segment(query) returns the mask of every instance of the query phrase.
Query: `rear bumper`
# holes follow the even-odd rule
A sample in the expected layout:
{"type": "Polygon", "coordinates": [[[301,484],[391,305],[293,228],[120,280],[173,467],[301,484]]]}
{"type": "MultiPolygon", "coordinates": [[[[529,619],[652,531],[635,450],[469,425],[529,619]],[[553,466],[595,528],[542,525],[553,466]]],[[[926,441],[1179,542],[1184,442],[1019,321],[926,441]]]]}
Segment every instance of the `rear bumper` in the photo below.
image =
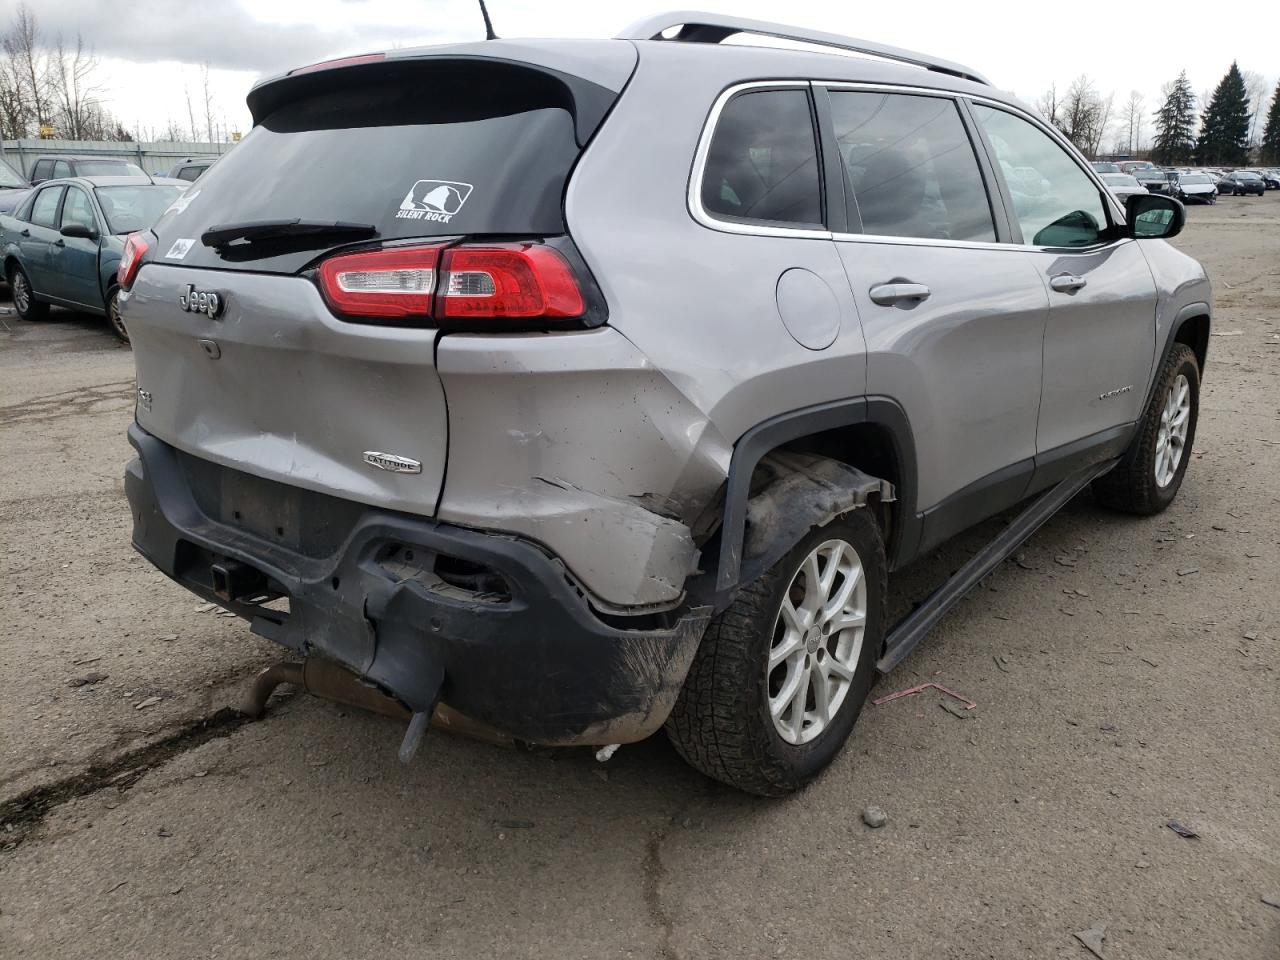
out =
{"type": "Polygon", "coordinates": [[[547,744],[604,744],[639,740],[660,728],[675,702],[711,611],[705,608],[672,612],[649,630],[622,629],[597,617],[558,560],[533,543],[331,498],[248,476],[183,454],[133,424],[128,436],[139,455],[126,468],[125,485],[133,517],[133,546],[174,581],[251,621],[252,630],[302,655],[332,658],[416,710],[428,709],[437,697],[465,715],[525,741],[547,744]],[[431,572],[439,557],[496,572],[506,589],[474,592],[440,580],[431,572]],[[242,480],[253,492],[254,505],[281,519],[253,525],[225,501],[242,480]],[[253,589],[215,591],[214,566],[228,570],[228,560],[253,589]],[[266,607],[252,599],[260,593],[288,596],[288,613],[266,607]]]}

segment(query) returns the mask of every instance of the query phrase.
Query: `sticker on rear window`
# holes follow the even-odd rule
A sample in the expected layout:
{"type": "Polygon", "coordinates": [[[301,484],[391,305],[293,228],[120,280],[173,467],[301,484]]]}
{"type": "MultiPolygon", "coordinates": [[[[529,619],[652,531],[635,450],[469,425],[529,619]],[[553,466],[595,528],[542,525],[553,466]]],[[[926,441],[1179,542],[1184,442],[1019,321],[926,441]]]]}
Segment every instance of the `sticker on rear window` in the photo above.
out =
{"type": "Polygon", "coordinates": [[[421,220],[449,223],[453,215],[457,214],[473,190],[473,185],[465,183],[430,179],[415,182],[402,201],[395,215],[396,219],[421,220]]]}
{"type": "Polygon", "coordinates": [[[164,259],[183,259],[187,254],[195,242],[194,239],[182,238],[176,240],[165,255],[164,259]]]}

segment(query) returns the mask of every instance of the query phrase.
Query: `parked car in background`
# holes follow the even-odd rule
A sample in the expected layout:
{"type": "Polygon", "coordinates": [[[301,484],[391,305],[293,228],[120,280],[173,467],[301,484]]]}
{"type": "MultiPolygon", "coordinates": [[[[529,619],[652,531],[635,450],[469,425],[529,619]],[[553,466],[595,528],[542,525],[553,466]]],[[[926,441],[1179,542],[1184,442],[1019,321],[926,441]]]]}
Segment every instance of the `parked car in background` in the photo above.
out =
{"type": "Polygon", "coordinates": [[[1142,168],[1131,171],[1131,175],[1151,193],[1169,194],[1169,176],[1165,171],[1152,168],[1142,168]]]}
{"type": "Polygon", "coordinates": [[[1218,183],[1219,194],[1236,196],[1256,194],[1260,196],[1264,194],[1266,189],[1264,181],[1258,174],[1247,171],[1234,171],[1225,175],[1218,183]]]}
{"type": "Polygon", "coordinates": [[[1186,202],[1193,201],[1209,203],[1216,203],[1217,193],[1217,185],[1215,180],[1207,174],[1199,172],[1174,173],[1170,177],[1170,192],[1181,201],[1186,202]]]}
{"type": "Polygon", "coordinates": [[[18,171],[4,160],[0,160],[0,213],[7,212],[15,208],[30,191],[31,185],[18,171]]]}
{"type": "Polygon", "coordinates": [[[38,157],[31,169],[31,184],[37,185],[51,179],[58,178],[113,176],[148,176],[143,169],[131,161],[120,158],[93,156],[58,156],[38,157]]]}
{"type": "Polygon", "coordinates": [[[1119,173],[1100,173],[1099,176],[1108,189],[1122,204],[1130,196],[1150,193],[1147,189],[1139,183],[1137,179],[1127,174],[1119,173]]]}
{"type": "MultiPolygon", "coordinates": [[[[1062,132],[967,67],[863,41],[716,14],[674,13],[640,22],[614,40],[502,40],[391,51],[312,67],[258,83],[247,98],[255,129],[154,228],[128,238],[119,304],[134,340],[138,395],[125,480],[136,550],[173,580],[298,655],[344,690],[407,720],[400,757],[411,760],[437,706],[525,743],[594,746],[636,742],[666,726],[681,756],[712,777],[769,797],[799,789],[837,756],[877,676],[900,662],[941,615],[1086,484],[1103,505],[1153,515],[1172,503],[1191,458],[1211,296],[1203,267],[1170,244],[1186,213],[1170,196],[1132,196],[1122,208],[1062,132]],[[977,522],[1043,492],[906,620],[890,629],[887,575],[977,522]],[[827,46],[834,54],[705,42],[746,32],[827,46]]],[[[254,688],[263,705],[281,666],[254,688]]]]}
{"type": "Polygon", "coordinates": [[[1115,174],[1123,172],[1115,162],[1094,161],[1090,164],[1098,174],[1115,174]]]}
{"type": "Polygon", "coordinates": [[[1155,165],[1149,161],[1120,161],[1117,165],[1121,172],[1127,173],[1132,175],[1136,170],[1155,169],[1155,165]]]}
{"type": "Polygon", "coordinates": [[[193,182],[197,179],[216,162],[216,158],[188,158],[171,167],[164,176],[189,182],[193,182]]]}
{"type": "Polygon", "coordinates": [[[1254,169],[1243,172],[1256,174],[1263,181],[1265,189],[1269,190],[1274,189],[1280,189],[1280,171],[1268,169],[1254,169]]]}
{"type": "Polygon", "coordinates": [[[188,185],[184,182],[143,177],[83,177],[47,181],[35,189],[13,214],[0,215],[0,255],[17,314],[24,320],[44,319],[51,303],[107,317],[116,336],[127,343],[129,338],[118,309],[116,275],[128,234],[150,228],[188,185]]]}

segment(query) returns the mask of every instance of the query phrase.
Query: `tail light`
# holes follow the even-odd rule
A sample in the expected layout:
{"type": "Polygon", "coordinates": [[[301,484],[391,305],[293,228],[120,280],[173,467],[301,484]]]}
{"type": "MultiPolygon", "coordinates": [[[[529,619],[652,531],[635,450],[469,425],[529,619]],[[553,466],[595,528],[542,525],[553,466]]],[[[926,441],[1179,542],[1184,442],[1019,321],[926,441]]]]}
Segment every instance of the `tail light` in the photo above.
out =
{"type": "Polygon", "coordinates": [[[417,317],[432,318],[436,271],[441,247],[437,245],[424,246],[377,250],[336,256],[322,262],[319,271],[322,292],[335,312],[352,316],[401,320],[417,317]]]}
{"type": "Polygon", "coordinates": [[[351,318],[472,329],[510,329],[514,326],[591,326],[603,321],[603,303],[588,276],[585,286],[580,279],[586,269],[546,242],[506,242],[385,248],[335,256],[321,262],[317,274],[321,291],[334,312],[351,318]]]}
{"type": "Polygon", "coordinates": [[[136,232],[128,235],[126,239],[122,255],[117,272],[117,281],[123,290],[129,290],[137,274],[143,256],[150,247],[147,238],[148,234],[144,232],[136,232]]]}

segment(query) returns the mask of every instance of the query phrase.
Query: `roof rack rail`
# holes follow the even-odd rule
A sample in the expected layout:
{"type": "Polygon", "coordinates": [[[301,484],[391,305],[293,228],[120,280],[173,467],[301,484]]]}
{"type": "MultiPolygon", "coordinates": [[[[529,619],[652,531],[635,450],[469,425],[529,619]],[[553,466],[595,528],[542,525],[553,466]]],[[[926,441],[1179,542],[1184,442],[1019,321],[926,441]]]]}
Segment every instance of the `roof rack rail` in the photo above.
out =
{"type": "Polygon", "coordinates": [[[667,40],[718,44],[729,36],[740,33],[759,35],[835,48],[901,62],[990,86],[990,82],[981,74],[966,66],[932,57],[921,53],[845,36],[768,22],[695,11],[675,11],[652,16],[633,24],[617,35],[617,39],[646,40],[667,40]],[[680,27],[679,33],[665,38],[662,33],[674,27],[680,27]]]}

